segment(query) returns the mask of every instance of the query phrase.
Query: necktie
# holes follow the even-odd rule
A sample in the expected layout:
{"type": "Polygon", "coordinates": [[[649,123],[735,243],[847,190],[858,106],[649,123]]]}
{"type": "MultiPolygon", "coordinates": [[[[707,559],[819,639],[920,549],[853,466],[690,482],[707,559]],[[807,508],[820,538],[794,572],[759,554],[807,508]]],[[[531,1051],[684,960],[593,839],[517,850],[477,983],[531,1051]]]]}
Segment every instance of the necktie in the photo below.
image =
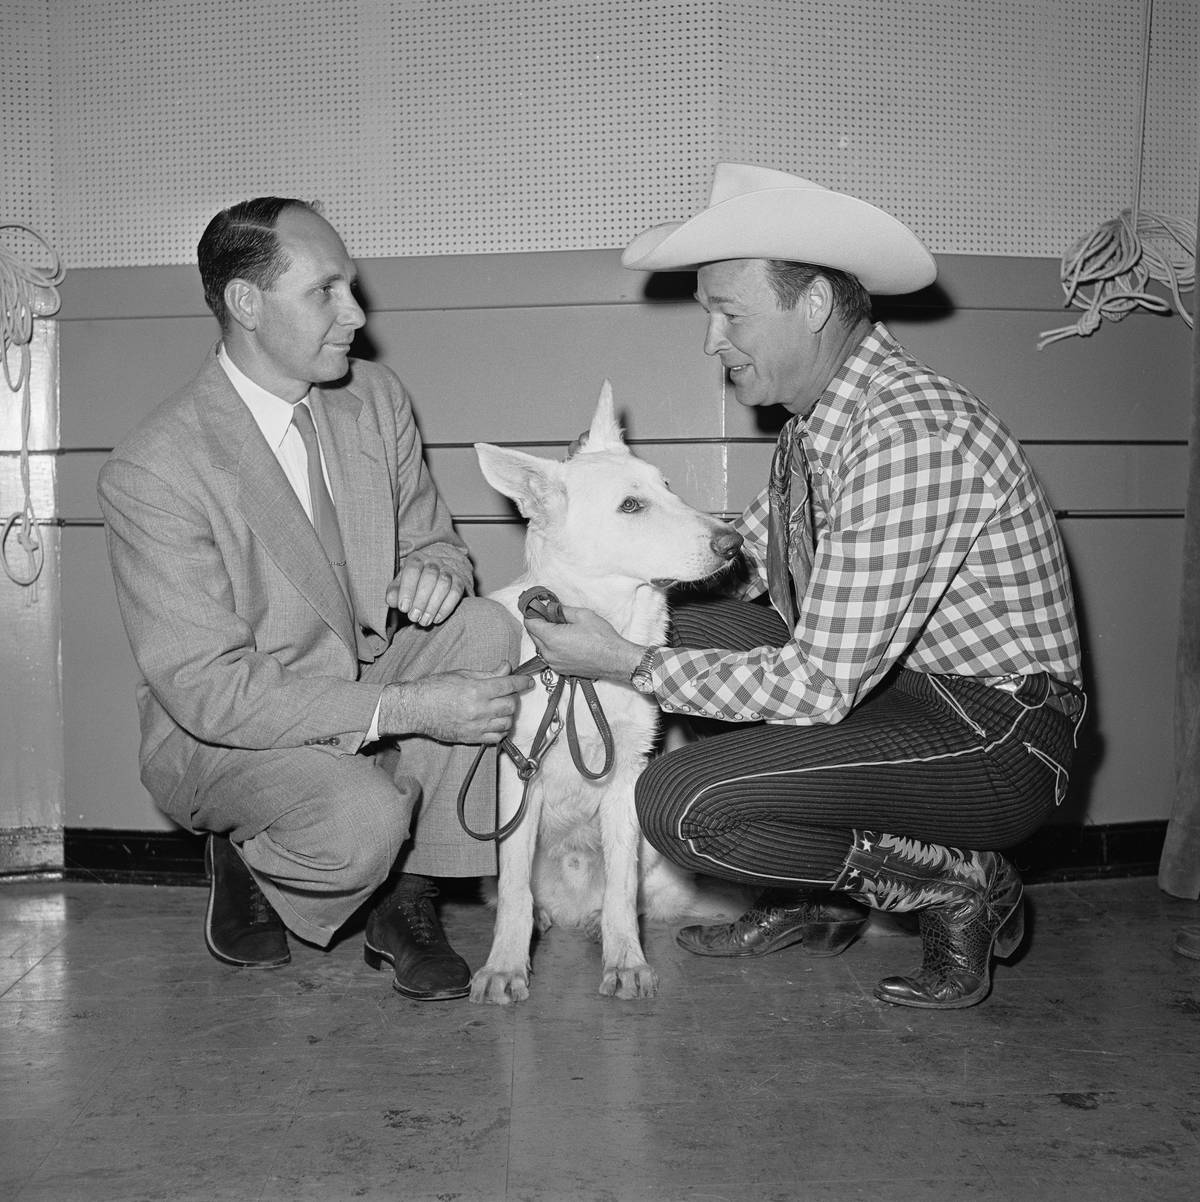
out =
{"type": "Polygon", "coordinates": [[[293,406],[293,422],[303,441],[306,449],[309,490],[313,524],[319,540],[334,571],[352,612],[346,557],[334,504],[325,483],[319,446],[313,420],[306,403],[300,402],[293,406]]]}
{"type": "Polygon", "coordinates": [[[767,561],[768,590],[772,603],[791,630],[797,625],[797,600],[804,596],[811,571],[814,549],[811,480],[798,417],[793,417],[784,427],[779,436],[772,465],[768,492],[769,510],[767,561]]]}

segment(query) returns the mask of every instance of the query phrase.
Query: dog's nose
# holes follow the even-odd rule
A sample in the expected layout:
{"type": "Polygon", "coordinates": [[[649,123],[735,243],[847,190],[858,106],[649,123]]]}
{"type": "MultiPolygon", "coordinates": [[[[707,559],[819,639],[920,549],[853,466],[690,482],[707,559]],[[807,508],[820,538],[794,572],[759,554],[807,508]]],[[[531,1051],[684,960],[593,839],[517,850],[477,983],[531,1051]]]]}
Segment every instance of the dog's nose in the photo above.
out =
{"type": "Polygon", "coordinates": [[[724,527],[713,536],[710,544],[714,552],[723,559],[730,560],[737,555],[744,541],[742,536],[736,531],[729,527],[724,527]]]}

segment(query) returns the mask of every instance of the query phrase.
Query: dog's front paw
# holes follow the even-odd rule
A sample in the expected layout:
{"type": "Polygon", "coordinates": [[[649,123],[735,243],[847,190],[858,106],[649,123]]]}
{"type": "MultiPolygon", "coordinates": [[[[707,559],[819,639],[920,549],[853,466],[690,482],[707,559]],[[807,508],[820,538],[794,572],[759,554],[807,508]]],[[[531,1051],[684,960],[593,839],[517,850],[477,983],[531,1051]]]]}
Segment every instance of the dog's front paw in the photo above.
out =
{"type": "Polygon", "coordinates": [[[599,989],[600,995],[624,999],[656,996],[658,989],[658,977],[654,970],[645,962],[623,966],[609,966],[605,969],[599,989]]]}
{"type": "Polygon", "coordinates": [[[503,1005],[529,1000],[529,969],[502,970],[486,965],[474,974],[471,981],[470,999],[473,1003],[503,1005]]]}

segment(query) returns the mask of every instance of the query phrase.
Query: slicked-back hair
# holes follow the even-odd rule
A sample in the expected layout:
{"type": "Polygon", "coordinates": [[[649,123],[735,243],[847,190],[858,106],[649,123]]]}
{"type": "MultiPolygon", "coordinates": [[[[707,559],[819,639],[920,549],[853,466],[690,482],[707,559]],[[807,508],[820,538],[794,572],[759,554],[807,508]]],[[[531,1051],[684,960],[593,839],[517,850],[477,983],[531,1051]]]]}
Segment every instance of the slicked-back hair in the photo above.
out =
{"type": "Polygon", "coordinates": [[[198,262],[206,302],[223,331],[227,330],[230,318],[224,297],[225,287],[231,279],[240,278],[268,290],[290,265],[290,260],[280,246],[276,229],[280,212],[293,207],[319,213],[318,205],[296,199],[270,196],[252,199],[237,203],[219,212],[209,223],[201,237],[197,247],[198,262]]]}
{"type": "Polygon", "coordinates": [[[829,281],[832,293],[834,310],[850,326],[872,319],[871,297],[856,276],[842,271],[813,264],[774,259],[765,260],[767,280],[781,307],[785,309],[794,309],[813,280],[819,275],[829,281]]]}

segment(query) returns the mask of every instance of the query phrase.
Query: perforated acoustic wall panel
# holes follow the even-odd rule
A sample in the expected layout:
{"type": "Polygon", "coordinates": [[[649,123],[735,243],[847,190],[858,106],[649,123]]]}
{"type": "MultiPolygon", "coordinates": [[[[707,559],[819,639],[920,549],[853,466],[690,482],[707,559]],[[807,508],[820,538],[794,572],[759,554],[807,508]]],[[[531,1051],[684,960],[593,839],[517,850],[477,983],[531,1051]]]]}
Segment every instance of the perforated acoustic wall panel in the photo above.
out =
{"type": "Polygon", "coordinates": [[[21,222],[29,224],[49,216],[47,210],[54,195],[53,181],[54,145],[51,105],[51,50],[48,6],[45,0],[0,0],[0,222],[21,222]]]}
{"type": "Polygon", "coordinates": [[[56,58],[56,121],[60,170],[56,201],[70,263],[76,266],[189,262],[205,222],[219,207],[244,196],[268,193],[327,199],[333,219],[371,204],[357,167],[361,157],[359,28],[354,6],[319,0],[154,0],[69,0],[53,5],[56,58]]]}
{"type": "Polygon", "coordinates": [[[617,245],[652,221],[665,201],[674,204],[692,192],[698,169],[711,164],[715,137],[715,101],[722,54],[711,4],[647,3],[643,0],[577,0],[571,3],[439,1],[396,5],[386,31],[394,72],[389,81],[396,130],[388,150],[394,167],[384,199],[401,247],[420,248],[421,253],[597,248],[617,245]]]}
{"type": "MultiPolygon", "coordinates": [[[[1142,54],[1142,0],[1006,0],[1002,3],[831,0],[817,4],[781,4],[768,0],[744,0],[723,10],[721,40],[728,53],[721,88],[721,158],[774,162],[878,204],[915,226],[934,250],[1023,255],[1052,254],[1132,201],[1142,54]]],[[[1159,163],[1153,174],[1157,201],[1193,214],[1197,171],[1195,65],[1198,42],[1196,5],[1157,1],[1159,33],[1153,51],[1157,65],[1155,122],[1189,111],[1193,136],[1191,155],[1173,160],[1174,176],[1159,163]],[[1190,45],[1193,67],[1186,70],[1169,58],[1177,44],[1190,45]],[[1180,28],[1169,35],[1165,23],[1170,9],[1180,28]]]]}
{"type": "MultiPolygon", "coordinates": [[[[193,262],[196,237],[216,207],[250,194],[276,192],[321,199],[355,254],[364,257],[604,248],[621,245],[646,225],[683,216],[703,200],[713,162],[726,157],[768,163],[859,194],[898,212],[940,253],[1051,255],[1131,202],[1135,179],[1143,0],[503,0],[25,0],[16,12],[50,27],[50,39],[3,56],[6,107],[16,78],[37,91],[50,79],[53,135],[44,139],[40,106],[17,107],[0,134],[17,167],[0,177],[0,211],[29,212],[53,235],[73,267],[193,262]],[[53,171],[30,164],[30,145],[53,147],[53,171]]],[[[1193,0],[1156,0],[1142,204],[1187,219],[1196,212],[1197,59],[1200,54],[1200,6],[1193,0]]]]}

